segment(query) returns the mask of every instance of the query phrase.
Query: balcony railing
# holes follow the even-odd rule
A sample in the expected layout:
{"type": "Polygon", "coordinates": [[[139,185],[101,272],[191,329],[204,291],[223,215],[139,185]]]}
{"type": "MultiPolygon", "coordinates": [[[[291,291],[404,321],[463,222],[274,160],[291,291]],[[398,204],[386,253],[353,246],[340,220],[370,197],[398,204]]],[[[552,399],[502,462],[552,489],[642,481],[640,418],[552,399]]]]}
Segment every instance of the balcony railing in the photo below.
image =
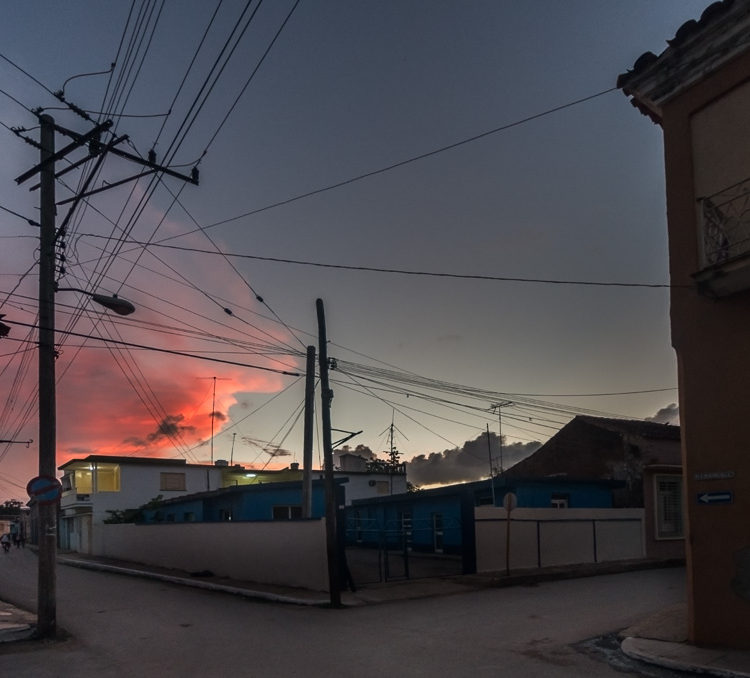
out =
{"type": "Polygon", "coordinates": [[[699,238],[700,252],[700,271],[694,276],[700,285],[717,296],[724,296],[750,287],[750,178],[700,200],[701,221],[699,238]]]}

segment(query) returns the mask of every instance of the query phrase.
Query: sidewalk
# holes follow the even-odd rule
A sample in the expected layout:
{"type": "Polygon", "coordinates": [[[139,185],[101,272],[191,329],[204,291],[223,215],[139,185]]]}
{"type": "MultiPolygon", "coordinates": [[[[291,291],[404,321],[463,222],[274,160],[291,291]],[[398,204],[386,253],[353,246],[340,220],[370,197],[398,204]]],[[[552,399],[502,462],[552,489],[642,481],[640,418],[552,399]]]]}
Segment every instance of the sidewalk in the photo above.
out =
{"type": "Polygon", "coordinates": [[[687,643],[687,610],[685,604],[664,610],[621,632],[621,649],[628,656],[645,662],[672,669],[725,677],[750,677],[750,651],[702,648],[687,643]]]}
{"type": "MultiPolygon", "coordinates": [[[[750,678],[750,651],[698,648],[687,643],[687,614],[685,605],[667,609],[621,632],[621,649],[627,655],[638,660],[672,669],[716,676],[750,678]]],[[[665,565],[658,562],[633,561],[589,566],[564,567],[513,573],[509,576],[499,573],[460,575],[427,579],[398,581],[368,586],[355,592],[344,591],[341,596],[344,607],[378,604],[414,599],[452,595],[489,588],[524,585],[575,577],[601,575],[665,565]]],[[[232,580],[215,576],[210,573],[188,573],[151,567],[129,562],[83,556],[79,554],[60,555],[57,559],[60,565],[146,578],[273,602],[298,605],[327,606],[330,601],[327,593],[232,580]]],[[[36,616],[0,601],[0,643],[27,639],[33,637],[36,616]]]]}

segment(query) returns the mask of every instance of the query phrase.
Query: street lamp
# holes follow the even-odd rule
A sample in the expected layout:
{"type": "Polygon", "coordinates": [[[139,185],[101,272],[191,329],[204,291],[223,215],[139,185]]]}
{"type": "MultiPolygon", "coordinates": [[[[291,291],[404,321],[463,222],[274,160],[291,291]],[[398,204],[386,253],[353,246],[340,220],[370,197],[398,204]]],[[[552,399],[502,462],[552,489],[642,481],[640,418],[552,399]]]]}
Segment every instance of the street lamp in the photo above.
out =
{"type": "MultiPolygon", "coordinates": [[[[110,296],[73,288],[59,288],[50,276],[50,261],[42,259],[45,274],[40,274],[39,382],[39,476],[56,477],[56,406],[54,293],[58,291],[75,291],[88,296],[101,305],[121,315],[129,315],[136,310],[132,303],[115,295],[110,296]]],[[[57,502],[49,504],[37,503],[38,529],[38,583],[37,636],[42,637],[54,637],[56,633],[56,560],[57,538],[57,502]]]]}
{"type": "Polygon", "coordinates": [[[135,310],[135,306],[130,302],[117,296],[116,294],[110,296],[86,291],[81,289],[68,287],[62,287],[56,286],[54,291],[74,291],[89,296],[94,301],[102,306],[111,310],[118,314],[123,316],[132,314],[135,310]]]}

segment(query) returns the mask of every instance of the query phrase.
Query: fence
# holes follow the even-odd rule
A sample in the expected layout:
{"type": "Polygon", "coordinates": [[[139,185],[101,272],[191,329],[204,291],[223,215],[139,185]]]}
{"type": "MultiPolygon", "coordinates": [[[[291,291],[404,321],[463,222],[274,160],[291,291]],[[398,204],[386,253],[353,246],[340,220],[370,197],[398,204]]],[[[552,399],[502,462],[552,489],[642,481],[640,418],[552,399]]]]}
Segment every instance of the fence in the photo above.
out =
{"type": "Polygon", "coordinates": [[[321,591],[328,591],[328,577],[325,526],[324,520],[312,520],[204,523],[175,523],[151,525],[125,524],[102,524],[94,527],[95,555],[121,559],[191,572],[208,570],[217,575],[239,580],[298,587],[321,591]]]}
{"type": "Polygon", "coordinates": [[[346,523],[344,532],[348,566],[353,579],[357,585],[405,579],[412,579],[459,574],[462,572],[462,538],[460,521],[441,517],[437,521],[434,516],[429,521],[404,517],[400,520],[388,520],[383,527],[374,519],[357,519],[351,516],[346,523]]]}
{"type": "Polygon", "coordinates": [[[506,529],[509,529],[509,565],[512,570],[572,564],[579,564],[644,558],[644,509],[517,509],[511,512],[509,524],[504,509],[492,507],[475,507],[477,571],[497,571],[506,569],[506,529]]]}

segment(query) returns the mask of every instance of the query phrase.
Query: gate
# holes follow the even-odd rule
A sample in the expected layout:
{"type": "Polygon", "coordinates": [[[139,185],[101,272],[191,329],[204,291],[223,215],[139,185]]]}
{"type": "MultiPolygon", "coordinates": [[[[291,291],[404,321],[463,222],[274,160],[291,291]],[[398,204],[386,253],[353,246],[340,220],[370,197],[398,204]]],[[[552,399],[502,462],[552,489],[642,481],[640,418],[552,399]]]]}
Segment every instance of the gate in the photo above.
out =
{"type": "Polygon", "coordinates": [[[439,514],[433,514],[430,519],[413,520],[409,513],[401,513],[398,519],[389,521],[384,526],[375,519],[350,516],[345,525],[345,539],[347,560],[350,573],[357,586],[401,580],[445,576],[460,574],[464,571],[461,526],[459,520],[450,520],[439,514]]]}

